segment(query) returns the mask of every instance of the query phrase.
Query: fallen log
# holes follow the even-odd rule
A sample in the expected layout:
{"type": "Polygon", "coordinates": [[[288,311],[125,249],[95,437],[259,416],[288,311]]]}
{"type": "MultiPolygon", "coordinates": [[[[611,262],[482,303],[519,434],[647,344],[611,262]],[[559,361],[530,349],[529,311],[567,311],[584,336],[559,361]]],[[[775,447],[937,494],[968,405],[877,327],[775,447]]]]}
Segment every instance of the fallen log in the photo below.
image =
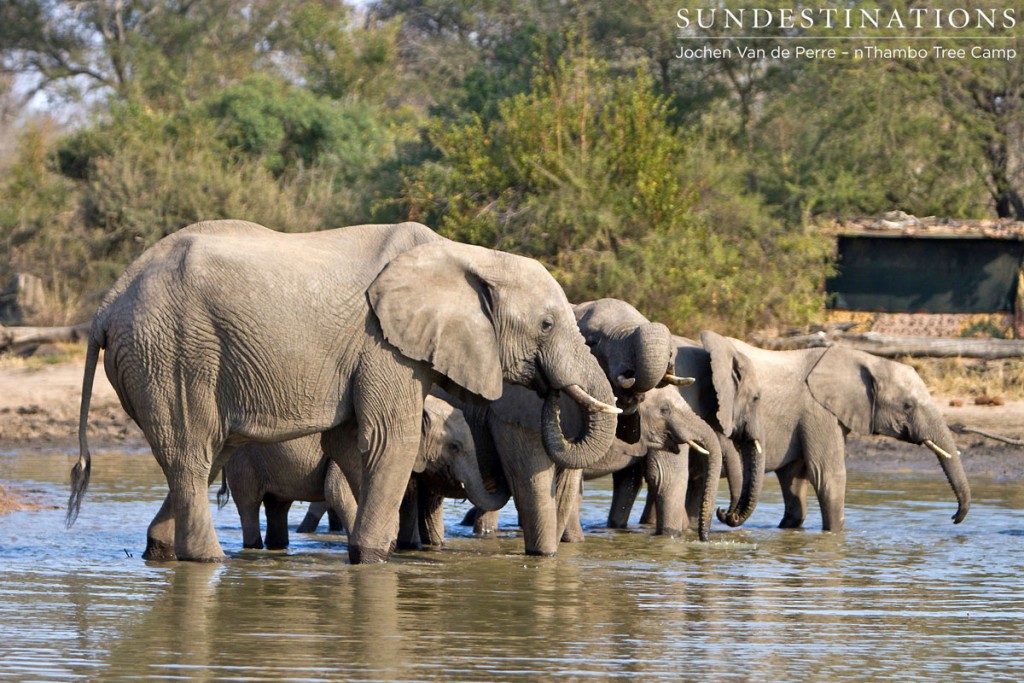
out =
{"type": "Polygon", "coordinates": [[[1024,441],[1003,436],[977,429],[969,427],[959,423],[949,424],[950,431],[961,434],[967,433],[979,435],[991,439],[1019,447],[1024,447],[1024,441]]]}
{"type": "Polygon", "coordinates": [[[871,332],[858,334],[817,332],[817,333],[761,341],[761,347],[775,350],[811,348],[836,344],[886,357],[958,357],[990,360],[1008,358],[1024,357],[1024,340],[946,337],[905,336],[887,335],[871,332]]]}
{"type": "Polygon", "coordinates": [[[70,326],[46,327],[6,327],[0,326],[0,352],[23,353],[40,345],[50,343],[73,342],[86,340],[91,324],[85,323],[80,325],[70,326]]]}

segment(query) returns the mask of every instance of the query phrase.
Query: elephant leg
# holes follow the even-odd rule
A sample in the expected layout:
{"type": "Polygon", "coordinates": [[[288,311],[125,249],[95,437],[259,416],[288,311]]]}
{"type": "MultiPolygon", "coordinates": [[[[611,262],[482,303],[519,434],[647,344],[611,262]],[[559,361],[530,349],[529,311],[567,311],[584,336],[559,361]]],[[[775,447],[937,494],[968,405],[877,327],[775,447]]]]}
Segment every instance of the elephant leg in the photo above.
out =
{"type": "Polygon", "coordinates": [[[557,517],[561,541],[569,543],[579,543],[585,541],[580,518],[580,509],[583,487],[583,471],[576,469],[571,470],[559,469],[556,475],[556,487],[557,517]]]}
{"type": "Polygon", "coordinates": [[[790,529],[801,528],[806,517],[807,509],[806,499],[808,483],[805,464],[803,460],[797,460],[775,471],[779,480],[785,507],[784,516],[778,528],[790,529]]]}
{"type": "Polygon", "coordinates": [[[267,519],[266,544],[267,549],[278,550],[288,548],[288,512],[292,504],[291,500],[282,500],[274,496],[267,495],[263,501],[267,519]]]}
{"type": "Polygon", "coordinates": [[[336,532],[343,530],[349,532],[353,529],[358,509],[358,503],[347,478],[338,465],[333,461],[328,464],[325,480],[324,492],[329,521],[329,529],[336,532]]]}
{"type": "Polygon", "coordinates": [[[613,473],[613,495],[607,523],[608,528],[619,529],[627,528],[629,516],[638,494],[643,481],[643,473],[644,461],[641,460],[623,469],[613,473]]]}
{"type": "Polygon", "coordinates": [[[399,518],[399,529],[397,538],[396,549],[400,551],[405,550],[422,550],[422,544],[419,525],[419,496],[418,483],[414,480],[409,483],[405,496],[401,503],[399,518]]]}
{"type": "Polygon", "coordinates": [[[144,559],[154,561],[173,561],[177,559],[174,552],[174,532],[175,524],[170,499],[170,493],[165,498],[159,511],[150,524],[147,533],[147,546],[143,555],[144,559]]]}
{"type": "Polygon", "coordinates": [[[655,525],[657,524],[658,512],[655,496],[649,491],[645,499],[645,503],[639,519],[639,524],[646,526],[655,525]]]}
{"type": "Polygon", "coordinates": [[[357,382],[356,411],[359,449],[363,454],[363,470],[358,499],[359,507],[349,538],[350,561],[354,564],[387,562],[398,534],[399,515],[419,449],[424,398],[429,388],[425,378],[416,377],[413,369],[399,358],[393,361],[370,369],[357,382]]]}
{"type": "Polygon", "coordinates": [[[673,454],[662,451],[649,453],[647,460],[646,475],[648,487],[648,498],[655,499],[658,513],[655,533],[675,537],[680,536],[684,529],[689,528],[689,520],[686,509],[685,500],[689,475],[689,464],[688,453],[673,454]]]}
{"type": "Polygon", "coordinates": [[[807,479],[816,492],[822,516],[823,530],[838,532],[844,529],[844,518],[846,483],[845,454],[845,439],[837,422],[832,419],[828,428],[820,427],[807,429],[803,436],[807,475],[807,479]]]}
{"type": "Polygon", "coordinates": [[[476,514],[473,524],[474,530],[474,534],[478,536],[488,536],[497,532],[499,527],[499,511],[483,511],[477,510],[478,514],[476,514]]]}
{"type": "Polygon", "coordinates": [[[815,489],[822,515],[823,530],[837,532],[843,530],[845,525],[845,504],[846,472],[845,467],[835,467],[827,470],[808,467],[808,480],[815,489]]]}
{"type": "Polygon", "coordinates": [[[545,452],[539,435],[520,426],[494,419],[490,423],[502,467],[511,488],[524,538],[526,555],[554,556],[557,552],[561,531],[559,527],[556,499],[556,468],[545,452]]]}
{"type": "Polygon", "coordinates": [[[425,490],[420,490],[418,520],[420,528],[420,535],[423,542],[430,546],[440,547],[444,545],[445,532],[444,517],[444,497],[426,487],[425,490]]]}
{"type": "Polygon", "coordinates": [[[262,549],[264,545],[260,530],[260,522],[259,515],[260,503],[258,499],[250,500],[246,497],[240,498],[236,494],[234,498],[237,511],[241,522],[243,537],[243,548],[250,549],[262,549]]]}
{"type": "Polygon", "coordinates": [[[209,502],[209,485],[214,459],[213,454],[221,451],[220,446],[168,447],[157,444],[153,446],[154,456],[163,468],[169,487],[169,493],[163,507],[151,524],[144,559],[157,560],[169,559],[166,545],[167,533],[173,525],[173,558],[184,561],[222,561],[225,557],[215,532],[209,502]],[[168,514],[173,514],[173,523],[168,524],[168,514]]]}
{"type": "Polygon", "coordinates": [[[327,508],[328,524],[328,530],[331,532],[338,533],[348,530],[343,520],[342,515],[332,508],[327,508]]]}
{"type": "Polygon", "coordinates": [[[325,500],[320,502],[312,502],[309,506],[306,514],[296,530],[300,533],[314,533],[316,530],[322,518],[325,513],[332,514],[325,500]]]}

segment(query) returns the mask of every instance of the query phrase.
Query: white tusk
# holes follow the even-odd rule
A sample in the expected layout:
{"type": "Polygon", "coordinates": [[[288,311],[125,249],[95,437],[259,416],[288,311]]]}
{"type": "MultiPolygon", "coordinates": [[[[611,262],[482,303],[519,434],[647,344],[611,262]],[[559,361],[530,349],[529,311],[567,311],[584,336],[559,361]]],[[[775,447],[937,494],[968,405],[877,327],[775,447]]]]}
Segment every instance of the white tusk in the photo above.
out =
{"type": "Polygon", "coordinates": [[[663,379],[663,382],[670,385],[682,387],[692,385],[696,380],[692,377],[681,377],[670,374],[666,374],[663,379]]]}
{"type": "Polygon", "coordinates": [[[759,440],[758,439],[754,439],[754,446],[757,453],[759,455],[763,453],[763,449],[761,444],[759,440]]]}
{"type": "Polygon", "coordinates": [[[687,440],[686,444],[693,449],[706,456],[710,455],[710,452],[706,449],[693,440],[687,440]]]}
{"type": "Polygon", "coordinates": [[[940,447],[929,439],[922,442],[922,443],[936,454],[940,456],[948,459],[952,459],[954,457],[952,455],[940,447]]]}
{"type": "Polygon", "coordinates": [[[600,412],[618,415],[624,413],[621,409],[607,404],[600,401],[590,395],[576,384],[566,386],[563,389],[572,399],[592,413],[600,412]]]}
{"type": "Polygon", "coordinates": [[[634,385],[636,381],[635,377],[627,377],[623,374],[619,374],[616,380],[619,386],[625,389],[629,389],[634,385]]]}

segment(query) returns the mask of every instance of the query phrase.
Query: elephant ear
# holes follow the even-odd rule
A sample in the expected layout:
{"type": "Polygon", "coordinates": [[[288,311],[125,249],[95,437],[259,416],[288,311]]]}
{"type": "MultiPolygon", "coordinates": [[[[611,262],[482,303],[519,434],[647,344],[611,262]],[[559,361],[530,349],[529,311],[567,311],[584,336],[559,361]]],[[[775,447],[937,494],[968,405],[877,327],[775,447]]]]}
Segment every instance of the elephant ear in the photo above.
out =
{"type": "Polygon", "coordinates": [[[841,424],[850,431],[865,434],[872,434],[872,422],[875,382],[865,354],[834,346],[825,350],[807,376],[806,382],[814,399],[838,418],[841,424]]]}
{"type": "Polygon", "coordinates": [[[706,330],[701,333],[701,343],[710,355],[712,380],[718,403],[717,419],[724,435],[731,436],[735,427],[734,419],[735,401],[743,374],[744,364],[740,362],[734,345],[726,338],[710,330],[706,330]]]}
{"type": "Polygon", "coordinates": [[[380,323],[386,340],[409,358],[426,362],[457,385],[488,400],[495,400],[502,395],[502,371],[496,330],[492,319],[493,291],[485,275],[493,256],[488,249],[459,244],[445,240],[422,245],[400,255],[388,263],[368,289],[369,302],[380,323]]]}

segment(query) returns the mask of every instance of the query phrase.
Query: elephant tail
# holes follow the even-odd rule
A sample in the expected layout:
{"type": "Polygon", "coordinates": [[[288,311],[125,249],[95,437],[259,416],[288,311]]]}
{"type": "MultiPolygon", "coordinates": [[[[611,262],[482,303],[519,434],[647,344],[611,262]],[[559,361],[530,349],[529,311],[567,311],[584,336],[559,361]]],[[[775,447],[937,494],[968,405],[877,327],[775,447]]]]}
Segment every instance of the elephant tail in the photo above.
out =
{"type": "Polygon", "coordinates": [[[226,506],[230,499],[230,491],[226,477],[225,471],[222,468],[221,473],[221,478],[222,482],[216,496],[218,507],[218,509],[222,509],[226,506]]]}
{"type": "Polygon", "coordinates": [[[91,469],[91,458],[87,441],[87,433],[88,417],[95,373],[102,344],[95,334],[90,334],[87,351],[83,381],[79,428],[79,443],[80,451],[79,458],[71,473],[71,489],[66,516],[66,525],[69,529],[75,522],[78,516],[82,500],[89,484],[91,469]]]}

